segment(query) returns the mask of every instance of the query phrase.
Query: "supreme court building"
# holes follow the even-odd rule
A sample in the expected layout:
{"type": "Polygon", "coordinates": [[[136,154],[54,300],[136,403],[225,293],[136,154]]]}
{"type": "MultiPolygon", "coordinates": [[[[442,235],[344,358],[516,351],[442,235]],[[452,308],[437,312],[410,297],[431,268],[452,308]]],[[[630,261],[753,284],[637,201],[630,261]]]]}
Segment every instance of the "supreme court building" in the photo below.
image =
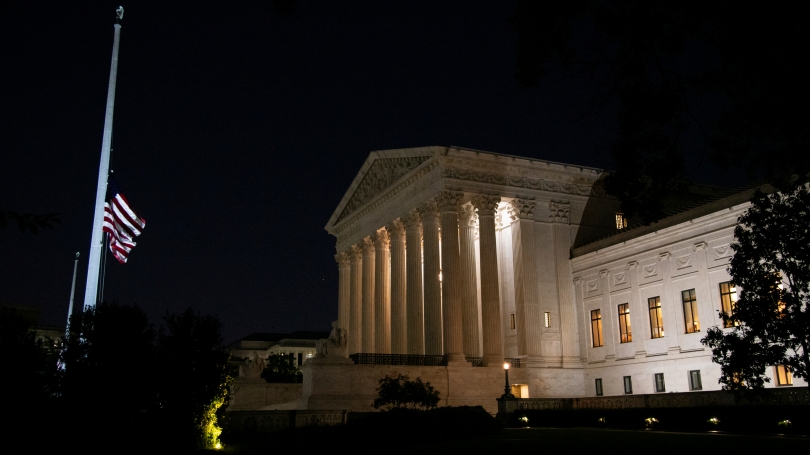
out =
{"type": "MultiPolygon", "coordinates": [[[[604,170],[454,147],[437,146],[371,152],[325,227],[336,239],[339,284],[337,328],[345,330],[348,359],[341,365],[305,365],[304,405],[336,410],[348,395],[373,401],[377,378],[396,372],[433,381],[449,404],[481,404],[489,408],[502,391],[504,359],[516,367],[509,371],[515,394],[525,397],[575,397],[719,389],[720,366],[712,363],[710,350],[699,343],[708,327],[722,324],[717,313],[730,310],[736,297],[727,269],[737,217],[748,208],[751,193],[693,186],[665,219],[648,226],[636,226],[620,213],[618,201],[604,194],[604,170]],[[411,362],[419,356],[441,362],[411,362]]],[[[772,386],[792,385],[790,374],[774,366],[772,386]]]]}

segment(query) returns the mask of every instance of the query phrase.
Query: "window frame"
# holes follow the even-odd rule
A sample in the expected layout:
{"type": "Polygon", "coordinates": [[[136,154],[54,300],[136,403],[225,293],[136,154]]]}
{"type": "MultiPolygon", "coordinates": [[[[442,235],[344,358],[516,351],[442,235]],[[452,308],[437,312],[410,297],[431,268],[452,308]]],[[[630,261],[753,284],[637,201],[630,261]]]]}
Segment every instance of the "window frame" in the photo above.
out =
{"type": "Polygon", "coordinates": [[[701,377],[700,370],[691,370],[688,372],[689,378],[689,383],[690,391],[698,391],[702,390],[702,381],[701,377]]]}
{"type": "Polygon", "coordinates": [[[603,383],[602,378],[596,378],[595,381],[595,396],[603,396],[603,383]]]}
{"type": "Polygon", "coordinates": [[[682,291],[681,292],[685,329],[685,333],[696,333],[700,332],[700,325],[697,299],[696,298],[696,290],[694,288],[682,291]]]}
{"type": "Polygon", "coordinates": [[[662,307],[660,296],[648,298],[648,304],[651,334],[651,338],[655,339],[664,337],[664,331],[662,307]]]}
{"type": "MultiPolygon", "coordinates": [[[[729,281],[719,283],[721,310],[724,314],[730,316],[733,312],[736,305],[737,297],[737,293],[736,286],[729,281]],[[726,291],[724,291],[724,286],[726,287],[726,291]]],[[[739,325],[739,323],[724,322],[723,321],[723,328],[730,328],[739,325]]]]}
{"type": "Polygon", "coordinates": [[[783,365],[774,365],[774,371],[775,385],[778,387],[792,386],[792,373],[787,365],[781,364],[783,365]],[[784,383],[782,378],[784,375],[784,383]]]}
{"type": "Polygon", "coordinates": [[[510,330],[515,330],[516,328],[516,317],[514,312],[510,312],[510,330]]]}
{"type": "Polygon", "coordinates": [[[632,329],[630,317],[630,312],[629,303],[625,303],[617,305],[619,327],[620,343],[627,343],[632,342],[632,329]]]}
{"type": "Polygon", "coordinates": [[[664,373],[655,373],[653,378],[654,380],[654,388],[656,393],[661,393],[666,392],[665,382],[664,377],[664,373]]]}
{"type": "Polygon", "coordinates": [[[623,378],[624,392],[625,395],[633,394],[632,383],[632,377],[630,376],[624,376],[623,378]]]}
{"type": "Polygon", "coordinates": [[[602,324],[601,309],[596,309],[590,311],[591,317],[592,347],[604,347],[604,342],[602,324]]]}

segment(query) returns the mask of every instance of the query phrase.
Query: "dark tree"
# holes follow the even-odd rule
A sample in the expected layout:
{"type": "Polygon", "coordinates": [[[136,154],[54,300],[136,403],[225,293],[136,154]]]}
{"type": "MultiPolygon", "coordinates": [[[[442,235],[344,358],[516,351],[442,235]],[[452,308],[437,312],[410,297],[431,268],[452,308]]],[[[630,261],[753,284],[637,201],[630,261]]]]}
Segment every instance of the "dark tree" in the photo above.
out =
{"type": "Polygon", "coordinates": [[[228,363],[230,354],[222,349],[221,324],[217,317],[206,315],[200,315],[189,308],[180,315],[167,315],[159,333],[157,346],[158,380],[158,402],[163,431],[182,447],[216,448],[221,430],[217,425],[217,412],[226,402],[230,385],[234,377],[232,368],[228,363]]]}
{"type": "Polygon", "coordinates": [[[292,354],[272,354],[266,358],[266,365],[260,376],[265,379],[268,383],[301,383],[303,378],[302,373],[296,365],[292,354]]]}
{"type": "Polygon", "coordinates": [[[810,90],[806,88],[807,70],[800,55],[808,55],[810,41],[803,17],[788,5],[749,9],[728,1],[708,2],[663,0],[643,2],[603,0],[574,0],[567,2],[544,2],[520,0],[513,19],[518,34],[517,81],[526,86],[538,85],[546,73],[559,66],[572,77],[579,77],[593,96],[589,110],[608,110],[617,114],[618,128],[610,147],[615,172],[605,181],[608,192],[621,199],[624,213],[648,224],[663,217],[666,199],[682,191],[684,179],[691,178],[683,164],[684,151],[709,158],[704,164],[712,163],[724,170],[733,167],[745,169],[752,180],[767,179],[784,190],[792,175],[806,176],[810,170],[810,138],[808,134],[810,90]],[[688,129],[704,142],[683,140],[688,129]]]}
{"type": "Polygon", "coordinates": [[[810,361],[810,192],[803,186],[786,194],[756,195],[751,206],[739,219],[739,224],[735,229],[735,241],[731,246],[734,252],[729,269],[733,284],[737,286],[738,298],[731,314],[720,314],[724,328],[712,327],[702,342],[712,349],[713,361],[721,365],[722,375],[720,382],[725,389],[762,388],[769,379],[766,375],[766,367],[783,364],[796,376],[808,380],[808,368],[810,361]]]}
{"type": "Polygon", "coordinates": [[[412,382],[407,375],[398,374],[397,376],[391,377],[387,375],[378,381],[379,387],[377,388],[378,396],[372,404],[375,409],[385,408],[390,409],[417,409],[426,410],[435,408],[439,401],[439,392],[428,382],[423,382],[420,377],[412,382]]]}
{"type": "Polygon", "coordinates": [[[37,215],[28,213],[22,214],[15,211],[11,211],[0,209],[0,229],[6,229],[9,220],[15,221],[21,232],[30,232],[36,234],[42,228],[53,229],[55,224],[62,224],[58,214],[50,213],[51,214],[37,215]]]}

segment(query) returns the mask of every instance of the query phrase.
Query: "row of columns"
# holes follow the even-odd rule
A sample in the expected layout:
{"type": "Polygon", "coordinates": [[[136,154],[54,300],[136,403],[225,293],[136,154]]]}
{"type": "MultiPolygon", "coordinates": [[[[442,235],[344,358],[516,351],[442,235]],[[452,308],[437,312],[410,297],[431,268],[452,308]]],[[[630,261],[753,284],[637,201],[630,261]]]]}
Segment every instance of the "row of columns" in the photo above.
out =
{"type": "Polygon", "coordinates": [[[450,363],[465,362],[465,356],[482,356],[485,364],[498,364],[503,361],[495,221],[495,215],[500,197],[479,195],[472,198],[470,206],[460,206],[463,192],[442,191],[438,196],[390,223],[347,251],[338,253],[336,259],[339,265],[339,327],[348,328],[348,352],[445,355],[450,363]],[[475,220],[478,215],[480,245],[479,250],[481,301],[481,331],[479,325],[475,238],[475,220]],[[483,354],[479,346],[483,340],[483,354]]]}

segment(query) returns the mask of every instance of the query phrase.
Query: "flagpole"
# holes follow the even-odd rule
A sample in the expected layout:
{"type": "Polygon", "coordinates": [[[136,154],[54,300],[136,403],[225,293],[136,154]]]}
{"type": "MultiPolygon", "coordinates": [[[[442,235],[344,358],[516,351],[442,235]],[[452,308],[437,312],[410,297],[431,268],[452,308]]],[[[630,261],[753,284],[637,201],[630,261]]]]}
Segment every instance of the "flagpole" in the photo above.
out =
{"type": "MultiPolygon", "coordinates": [[[[74,303],[75,287],[76,283],[78,260],[80,255],[80,251],[75,253],[74,269],[71,289],[70,300],[67,316],[67,322],[66,326],[65,333],[63,340],[67,340],[69,338],[70,330],[70,325],[74,303]]],[[[57,368],[60,370],[64,370],[64,365],[61,358],[57,362],[57,368]]],[[[64,341],[63,341],[61,349],[64,349],[64,341]]]]}
{"type": "Polygon", "coordinates": [[[101,259],[103,251],[103,231],[104,207],[107,188],[107,180],[109,167],[114,105],[118,60],[120,32],[121,27],[120,22],[123,15],[123,8],[119,7],[116,11],[116,21],[114,27],[114,41],[109,81],[103,137],[98,179],[90,252],[88,263],[88,271],[84,302],[84,308],[93,308],[97,302],[98,285],[101,259]]]}

